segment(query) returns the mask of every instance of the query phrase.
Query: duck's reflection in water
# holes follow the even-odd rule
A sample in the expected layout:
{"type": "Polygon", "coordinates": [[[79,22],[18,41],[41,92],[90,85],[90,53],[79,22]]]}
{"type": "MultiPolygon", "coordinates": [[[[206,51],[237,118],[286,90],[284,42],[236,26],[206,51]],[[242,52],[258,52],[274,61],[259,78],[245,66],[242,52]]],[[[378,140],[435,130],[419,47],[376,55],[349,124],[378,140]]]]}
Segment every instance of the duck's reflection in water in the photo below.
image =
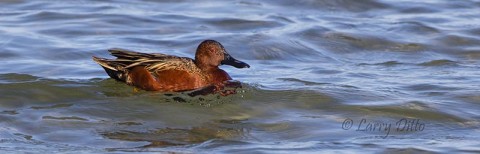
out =
{"type": "MultiPolygon", "coordinates": [[[[111,132],[104,132],[100,134],[109,139],[129,141],[143,142],[149,142],[149,144],[138,147],[134,147],[133,149],[140,148],[153,148],[160,147],[179,146],[195,144],[206,142],[206,141],[218,139],[223,140],[230,140],[244,138],[252,138],[249,133],[252,127],[247,123],[237,120],[218,120],[206,123],[202,125],[197,127],[187,128],[164,128],[148,131],[139,132],[130,130],[123,130],[111,132]]],[[[114,151],[121,150],[127,150],[128,148],[123,147],[121,148],[112,148],[108,150],[114,151]]]]}

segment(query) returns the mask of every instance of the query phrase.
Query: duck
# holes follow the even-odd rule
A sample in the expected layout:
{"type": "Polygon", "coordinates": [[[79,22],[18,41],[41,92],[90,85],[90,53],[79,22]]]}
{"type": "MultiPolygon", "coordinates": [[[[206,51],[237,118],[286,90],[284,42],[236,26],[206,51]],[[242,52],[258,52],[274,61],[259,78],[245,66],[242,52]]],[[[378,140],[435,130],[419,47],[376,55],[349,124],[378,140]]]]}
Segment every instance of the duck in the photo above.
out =
{"type": "Polygon", "coordinates": [[[175,92],[189,91],[211,86],[218,87],[227,81],[233,80],[226,71],[219,68],[220,65],[229,65],[238,68],[250,68],[250,65],[234,58],[228,53],[222,44],[214,40],[204,40],[197,47],[194,59],[186,57],[181,57],[159,53],[143,53],[126,49],[114,48],[108,50],[112,56],[116,57],[116,59],[109,59],[93,56],[93,60],[103,68],[109,77],[134,87],[148,91],[175,92]]]}

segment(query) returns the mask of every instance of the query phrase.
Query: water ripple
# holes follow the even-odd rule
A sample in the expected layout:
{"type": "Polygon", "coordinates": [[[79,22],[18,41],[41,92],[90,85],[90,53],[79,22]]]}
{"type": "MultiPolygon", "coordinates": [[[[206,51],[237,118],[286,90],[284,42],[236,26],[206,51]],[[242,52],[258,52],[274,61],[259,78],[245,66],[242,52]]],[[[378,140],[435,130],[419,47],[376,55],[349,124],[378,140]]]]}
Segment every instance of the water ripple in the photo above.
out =
{"type": "Polygon", "coordinates": [[[301,0],[297,1],[279,0],[195,1],[191,0],[141,1],[116,0],[100,1],[12,1],[0,1],[0,121],[0,150],[10,152],[70,152],[101,153],[106,151],[121,152],[245,152],[249,153],[292,152],[344,152],[349,153],[372,152],[478,152],[479,99],[478,94],[480,49],[479,0],[449,1],[430,0],[426,1],[403,0],[397,1],[301,0]],[[226,97],[214,95],[192,97],[185,93],[170,93],[139,91],[132,87],[108,78],[102,69],[91,60],[91,56],[108,57],[108,48],[119,47],[145,52],[157,52],[193,58],[198,43],[206,39],[219,40],[231,55],[250,64],[250,69],[237,69],[227,66],[221,66],[232,78],[241,82],[243,88],[237,89],[237,95],[226,97]],[[395,133],[385,139],[378,137],[385,135],[380,132],[364,132],[341,129],[344,119],[363,119],[375,122],[391,123],[403,118],[414,118],[426,123],[428,127],[422,132],[395,133]],[[398,145],[413,146],[399,149],[398,145]]]}

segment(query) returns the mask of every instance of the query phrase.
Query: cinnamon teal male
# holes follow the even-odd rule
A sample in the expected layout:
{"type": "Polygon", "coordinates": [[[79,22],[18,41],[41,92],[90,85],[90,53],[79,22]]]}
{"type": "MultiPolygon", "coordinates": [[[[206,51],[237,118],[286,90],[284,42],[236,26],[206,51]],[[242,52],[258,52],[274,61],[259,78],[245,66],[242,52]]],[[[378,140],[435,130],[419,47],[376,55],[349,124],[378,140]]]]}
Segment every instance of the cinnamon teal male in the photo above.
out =
{"type": "Polygon", "coordinates": [[[93,60],[104,68],[107,74],[112,78],[130,85],[149,91],[175,92],[193,90],[212,85],[216,85],[232,79],[227,72],[219,68],[220,65],[230,65],[239,68],[247,68],[251,67],[247,63],[237,60],[227,53],[224,47],[218,42],[214,40],[206,40],[201,42],[196,51],[195,59],[184,57],[179,57],[165,54],[155,53],[143,53],[122,49],[115,48],[109,50],[110,54],[118,58],[112,59],[99,58],[94,56],[93,60]]]}

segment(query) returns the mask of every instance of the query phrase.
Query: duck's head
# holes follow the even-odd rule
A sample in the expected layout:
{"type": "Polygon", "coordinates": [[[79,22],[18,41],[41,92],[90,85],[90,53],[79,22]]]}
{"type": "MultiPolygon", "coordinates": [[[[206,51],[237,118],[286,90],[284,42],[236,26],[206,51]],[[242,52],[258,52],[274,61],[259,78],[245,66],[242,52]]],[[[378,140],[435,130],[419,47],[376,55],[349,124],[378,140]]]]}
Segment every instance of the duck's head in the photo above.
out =
{"type": "Polygon", "coordinates": [[[220,65],[229,65],[233,66],[237,68],[248,68],[250,67],[247,63],[237,60],[230,55],[220,43],[214,40],[204,40],[198,47],[195,56],[195,61],[200,67],[211,68],[216,68],[220,65]]]}

